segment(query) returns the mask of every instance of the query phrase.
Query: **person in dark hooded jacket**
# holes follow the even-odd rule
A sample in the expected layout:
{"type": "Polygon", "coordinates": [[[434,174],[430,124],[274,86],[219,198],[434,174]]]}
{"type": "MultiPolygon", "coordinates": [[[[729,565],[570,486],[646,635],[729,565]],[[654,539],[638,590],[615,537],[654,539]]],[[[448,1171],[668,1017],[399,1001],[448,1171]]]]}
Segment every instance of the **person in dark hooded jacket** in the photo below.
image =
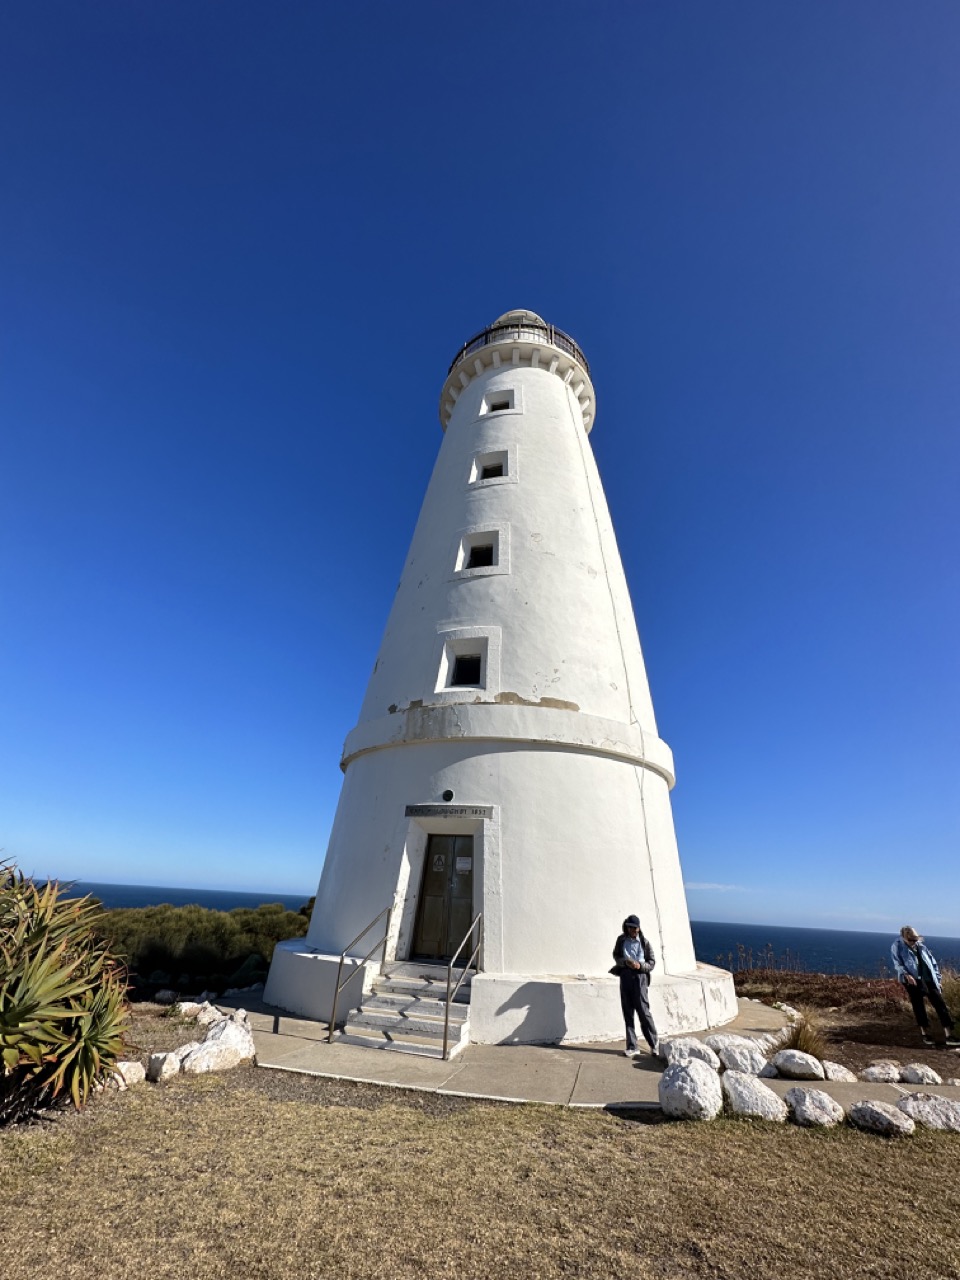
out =
{"type": "Polygon", "coordinates": [[[636,915],[629,915],[623,922],[621,935],[617,938],[613,952],[614,966],[610,971],[619,977],[621,1002],[626,1034],[626,1057],[638,1056],[638,1045],[634,1022],[635,1014],[639,1015],[641,1031],[654,1056],[659,1056],[659,1044],[657,1031],[651,1013],[648,1000],[649,975],[655,966],[653,947],[640,930],[640,921],[636,915]]]}

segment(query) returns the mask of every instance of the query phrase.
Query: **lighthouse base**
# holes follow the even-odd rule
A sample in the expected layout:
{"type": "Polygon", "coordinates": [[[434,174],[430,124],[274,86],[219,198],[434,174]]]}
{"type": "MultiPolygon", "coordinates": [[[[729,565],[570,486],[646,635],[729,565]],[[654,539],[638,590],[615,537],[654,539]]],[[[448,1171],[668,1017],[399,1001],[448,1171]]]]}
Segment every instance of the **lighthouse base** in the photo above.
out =
{"type": "MultiPolygon", "coordinates": [[[[470,1011],[470,1042],[497,1044],[551,1044],[623,1040],[623,1020],[620,1006],[619,983],[615,977],[536,976],[481,973],[473,980],[470,1011]]],[[[699,963],[691,973],[655,975],[649,991],[651,1011],[659,1033],[664,1037],[723,1025],[737,1017],[738,1005],[731,973],[712,966],[699,963]]]]}

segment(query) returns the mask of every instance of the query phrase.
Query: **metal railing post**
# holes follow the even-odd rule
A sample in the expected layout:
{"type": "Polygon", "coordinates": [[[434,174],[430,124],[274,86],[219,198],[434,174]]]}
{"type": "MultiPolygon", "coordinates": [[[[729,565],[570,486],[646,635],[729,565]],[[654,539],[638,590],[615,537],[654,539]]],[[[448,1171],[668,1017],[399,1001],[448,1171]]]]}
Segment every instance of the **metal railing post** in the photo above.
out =
{"type": "Polygon", "coordinates": [[[378,947],[383,946],[382,963],[386,964],[386,946],[388,941],[393,908],[392,904],[380,912],[341,952],[339,961],[337,979],[328,1031],[327,1043],[332,1043],[336,1026],[336,1015],[340,993],[357,973],[363,973],[362,966],[371,958],[378,947]],[[346,979],[341,980],[345,959],[351,949],[384,915],[388,916],[384,935],[358,963],[358,967],[350,973],[346,979]]]}
{"type": "Polygon", "coordinates": [[[451,991],[453,969],[456,959],[482,921],[482,912],[476,916],[450,961],[448,965],[447,980],[447,994],[445,1003],[444,1032],[442,1054],[442,1059],[447,1061],[448,1053],[449,1027],[450,1012],[452,1000],[456,997],[468,971],[478,956],[482,944],[479,939],[470,957],[465,963],[463,972],[455,988],[451,991]]]}

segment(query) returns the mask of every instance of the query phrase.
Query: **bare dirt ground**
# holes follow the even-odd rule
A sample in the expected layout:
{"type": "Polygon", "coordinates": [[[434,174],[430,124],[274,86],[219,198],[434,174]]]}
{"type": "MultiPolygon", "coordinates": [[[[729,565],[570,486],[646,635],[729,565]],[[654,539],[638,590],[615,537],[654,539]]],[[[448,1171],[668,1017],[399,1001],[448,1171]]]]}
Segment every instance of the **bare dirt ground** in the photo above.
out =
{"type": "MultiPolygon", "coordinates": [[[[960,1051],[942,1048],[944,1033],[931,1009],[929,1013],[935,1048],[924,1047],[907,998],[896,981],[765,970],[757,970],[734,974],[738,993],[772,1002],[778,1000],[813,1011],[827,1036],[829,1057],[857,1072],[877,1059],[891,1058],[905,1063],[926,1063],[944,1078],[960,1078],[960,1051]]],[[[951,973],[945,977],[944,988],[948,1006],[957,1016],[960,1030],[960,981],[951,973]]]]}

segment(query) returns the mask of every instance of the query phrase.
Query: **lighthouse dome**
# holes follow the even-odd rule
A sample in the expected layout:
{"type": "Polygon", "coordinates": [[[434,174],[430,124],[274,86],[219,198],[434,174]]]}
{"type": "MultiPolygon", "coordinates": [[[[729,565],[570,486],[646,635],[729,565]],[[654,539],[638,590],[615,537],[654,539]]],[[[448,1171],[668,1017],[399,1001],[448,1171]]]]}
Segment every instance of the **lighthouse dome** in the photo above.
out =
{"type": "Polygon", "coordinates": [[[508,311],[495,320],[492,327],[516,324],[530,324],[544,326],[546,322],[538,314],[531,311],[521,309],[508,311]]]}

